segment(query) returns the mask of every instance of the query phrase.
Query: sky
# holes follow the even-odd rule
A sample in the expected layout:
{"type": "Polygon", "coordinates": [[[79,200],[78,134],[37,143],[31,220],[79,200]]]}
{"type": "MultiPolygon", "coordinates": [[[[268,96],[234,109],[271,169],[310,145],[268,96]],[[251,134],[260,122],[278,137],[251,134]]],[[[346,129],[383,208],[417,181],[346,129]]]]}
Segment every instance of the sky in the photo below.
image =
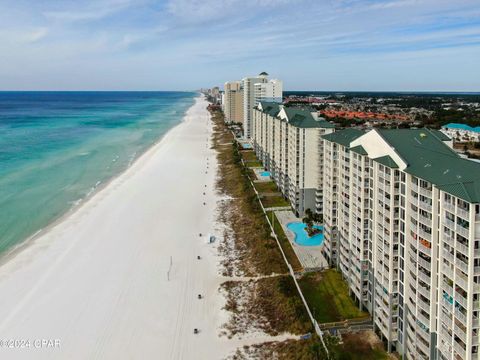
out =
{"type": "Polygon", "coordinates": [[[266,71],[271,77],[283,79],[285,90],[428,91],[480,91],[480,0],[155,0],[0,0],[0,90],[193,90],[201,87],[222,86],[225,81],[239,79],[266,71]]]}

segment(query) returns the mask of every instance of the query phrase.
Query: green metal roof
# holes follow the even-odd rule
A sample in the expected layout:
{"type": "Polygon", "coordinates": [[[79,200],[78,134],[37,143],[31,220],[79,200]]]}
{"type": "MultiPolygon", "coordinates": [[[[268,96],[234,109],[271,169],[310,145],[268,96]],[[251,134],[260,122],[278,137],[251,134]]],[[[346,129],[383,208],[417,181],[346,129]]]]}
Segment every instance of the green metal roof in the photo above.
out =
{"type": "Polygon", "coordinates": [[[365,132],[361,130],[355,129],[345,129],[343,130],[337,131],[323,136],[324,139],[333,142],[349,147],[351,142],[358,138],[359,137],[365,134],[365,132]]]}
{"type": "Polygon", "coordinates": [[[284,107],[288,120],[288,123],[296,127],[303,128],[334,128],[334,125],[322,119],[316,120],[311,113],[312,112],[308,109],[292,107],[284,107]]]}
{"type": "Polygon", "coordinates": [[[390,168],[396,169],[400,167],[396,164],[396,162],[388,155],[386,155],[381,157],[375,158],[373,160],[381,164],[390,168]]]}
{"type": "Polygon", "coordinates": [[[361,155],[368,155],[368,154],[364,148],[362,147],[364,146],[359,145],[357,146],[356,146],[350,149],[350,151],[355,152],[361,155]]]}
{"type": "Polygon", "coordinates": [[[443,142],[445,138],[441,132],[435,130],[425,129],[377,129],[376,131],[392,146],[397,153],[407,164],[406,172],[430,182],[434,184],[439,188],[455,196],[470,202],[475,203],[480,202],[480,164],[476,162],[462,158],[453,150],[443,142]]]}
{"type": "Polygon", "coordinates": [[[264,101],[260,102],[263,112],[266,113],[271,116],[276,117],[280,111],[280,104],[272,102],[262,102],[264,101]]]}

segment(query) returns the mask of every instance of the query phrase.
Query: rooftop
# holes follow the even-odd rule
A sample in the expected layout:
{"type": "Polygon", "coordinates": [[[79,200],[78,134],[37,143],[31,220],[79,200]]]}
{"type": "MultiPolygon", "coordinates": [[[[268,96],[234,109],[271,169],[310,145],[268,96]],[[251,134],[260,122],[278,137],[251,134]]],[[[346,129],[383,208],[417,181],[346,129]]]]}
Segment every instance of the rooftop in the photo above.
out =
{"type": "Polygon", "coordinates": [[[324,139],[333,142],[337,143],[341,145],[349,147],[351,142],[363,135],[365,134],[365,132],[361,130],[355,129],[351,129],[347,128],[347,129],[342,130],[331,133],[323,136],[324,139]]]}
{"type": "Polygon", "coordinates": [[[323,118],[315,119],[311,113],[309,109],[304,108],[290,107],[282,107],[279,103],[261,101],[259,105],[260,105],[263,112],[273,117],[277,117],[277,116],[281,109],[284,109],[288,119],[288,123],[296,127],[303,128],[334,128],[334,125],[324,120],[323,118]]]}
{"type": "Polygon", "coordinates": [[[296,127],[303,128],[334,128],[334,125],[326,121],[322,117],[316,120],[308,109],[291,107],[284,107],[288,119],[288,123],[296,127]]]}
{"type": "Polygon", "coordinates": [[[453,150],[443,142],[446,136],[439,131],[427,129],[377,129],[376,131],[392,146],[400,157],[407,163],[407,167],[404,171],[435,184],[439,188],[453,195],[473,203],[480,202],[480,164],[470,160],[462,158],[453,150]]]}
{"type": "Polygon", "coordinates": [[[455,129],[469,131],[480,133],[480,127],[472,127],[466,124],[454,123],[450,123],[442,126],[442,129],[455,129]]]}

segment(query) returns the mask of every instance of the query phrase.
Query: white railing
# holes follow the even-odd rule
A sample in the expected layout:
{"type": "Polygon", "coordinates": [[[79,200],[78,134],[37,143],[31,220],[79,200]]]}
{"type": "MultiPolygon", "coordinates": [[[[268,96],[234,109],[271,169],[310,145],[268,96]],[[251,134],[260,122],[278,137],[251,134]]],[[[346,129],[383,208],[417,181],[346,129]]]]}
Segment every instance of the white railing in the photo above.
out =
{"type": "Polygon", "coordinates": [[[457,207],[457,215],[461,217],[465,220],[469,221],[470,215],[469,217],[469,212],[459,207],[457,207]]]}

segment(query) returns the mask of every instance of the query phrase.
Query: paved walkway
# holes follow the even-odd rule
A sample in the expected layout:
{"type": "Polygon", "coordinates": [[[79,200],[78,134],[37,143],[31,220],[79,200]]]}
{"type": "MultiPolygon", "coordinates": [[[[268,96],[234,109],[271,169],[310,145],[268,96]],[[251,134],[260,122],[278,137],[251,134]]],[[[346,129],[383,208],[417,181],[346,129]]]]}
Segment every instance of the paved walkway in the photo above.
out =
{"type": "Polygon", "coordinates": [[[298,221],[303,221],[298,218],[290,211],[275,211],[276,216],[281,224],[284,231],[292,246],[292,247],[304,269],[309,270],[328,268],[328,263],[322,254],[321,251],[323,245],[317,246],[301,246],[295,243],[294,238],[295,236],[293,232],[288,229],[286,225],[291,222],[298,221]]]}

